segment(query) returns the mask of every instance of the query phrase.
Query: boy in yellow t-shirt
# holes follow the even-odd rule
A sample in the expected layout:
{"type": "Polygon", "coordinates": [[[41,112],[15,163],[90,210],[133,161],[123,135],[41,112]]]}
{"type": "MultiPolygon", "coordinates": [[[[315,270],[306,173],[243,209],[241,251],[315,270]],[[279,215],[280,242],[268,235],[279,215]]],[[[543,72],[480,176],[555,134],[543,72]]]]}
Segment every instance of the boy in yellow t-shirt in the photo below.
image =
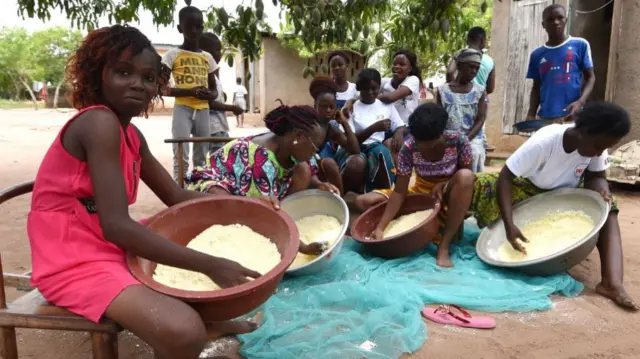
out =
{"type": "MultiPolygon", "coordinates": [[[[184,36],[183,44],[179,48],[168,51],[162,58],[162,62],[171,69],[173,81],[167,95],[175,97],[175,101],[172,124],[172,134],[173,138],[188,137],[206,137],[210,136],[209,109],[209,101],[215,100],[217,96],[216,84],[214,72],[218,69],[218,65],[211,54],[200,49],[200,38],[203,32],[204,24],[202,12],[198,8],[191,6],[186,6],[179,11],[179,20],[178,29],[184,36]]],[[[183,144],[183,159],[177,159],[177,144],[173,144],[174,155],[173,170],[174,179],[177,181],[180,176],[184,177],[189,167],[189,144],[183,144]],[[184,161],[184,173],[178,173],[178,161],[184,161]]],[[[193,143],[193,167],[205,166],[208,149],[208,143],[193,143]]]]}

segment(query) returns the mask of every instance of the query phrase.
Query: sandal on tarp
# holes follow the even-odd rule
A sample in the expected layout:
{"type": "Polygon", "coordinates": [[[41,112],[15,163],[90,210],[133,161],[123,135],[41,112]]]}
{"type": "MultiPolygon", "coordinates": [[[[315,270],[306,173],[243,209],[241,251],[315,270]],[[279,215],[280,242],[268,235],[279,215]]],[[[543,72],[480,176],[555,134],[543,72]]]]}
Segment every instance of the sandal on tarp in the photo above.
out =
{"type": "Polygon", "coordinates": [[[436,309],[425,307],[422,311],[422,316],[436,323],[447,325],[452,325],[461,327],[481,329],[493,329],[496,325],[495,319],[490,317],[473,317],[465,310],[455,305],[441,305],[436,309]],[[451,311],[451,307],[456,309],[463,315],[461,316],[451,311]]]}

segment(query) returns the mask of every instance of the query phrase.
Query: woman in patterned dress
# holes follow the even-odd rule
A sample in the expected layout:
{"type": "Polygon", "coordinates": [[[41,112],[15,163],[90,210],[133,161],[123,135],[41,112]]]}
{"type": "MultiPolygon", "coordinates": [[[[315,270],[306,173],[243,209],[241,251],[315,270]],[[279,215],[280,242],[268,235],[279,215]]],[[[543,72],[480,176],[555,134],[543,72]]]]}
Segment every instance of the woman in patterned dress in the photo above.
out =
{"type": "Polygon", "coordinates": [[[471,144],[473,159],[471,167],[474,173],[483,172],[486,153],[484,142],[485,135],[483,128],[486,119],[487,109],[487,97],[484,86],[472,83],[479,69],[482,58],[482,53],[474,49],[465,49],[456,57],[458,74],[455,80],[439,87],[436,96],[437,103],[445,108],[449,115],[449,119],[446,130],[461,131],[467,136],[471,144]]]}
{"type": "MultiPolygon", "coordinates": [[[[281,105],[266,115],[264,121],[270,132],[233,141],[211,155],[207,160],[206,166],[194,169],[186,178],[187,189],[215,194],[247,196],[270,201],[278,209],[279,201],[288,195],[311,187],[339,194],[339,190],[332,184],[320,181],[317,176],[317,165],[315,157],[326,138],[326,127],[320,124],[317,112],[310,106],[290,106],[281,105]]],[[[322,246],[318,244],[305,245],[301,243],[300,251],[307,254],[317,254],[322,246]]]]}
{"type": "Polygon", "coordinates": [[[442,233],[433,241],[438,244],[437,265],[445,267],[453,266],[449,255],[449,245],[457,233],[464,219],[471,202],[474,178],[471,168],[472,157],[470,143],[462,132],[444,130],[448,120],[448,114],[443,108],[435,104],[423,104],[416,109],[409,118],[409,134],[399,152],[395,187],[391,189],[374,191],[357,197],[356,204],[362,211],[387,200],[389,201],[381,220],[371,236],[376,240],[383,239],[384,230],[397,214],[400,209],[407,194],[421,193],[435,195],[443,204],[438,219],[442,233]],[[414,170],[417,176],[415,185],[409,187],[410,179],[414,170]]]}

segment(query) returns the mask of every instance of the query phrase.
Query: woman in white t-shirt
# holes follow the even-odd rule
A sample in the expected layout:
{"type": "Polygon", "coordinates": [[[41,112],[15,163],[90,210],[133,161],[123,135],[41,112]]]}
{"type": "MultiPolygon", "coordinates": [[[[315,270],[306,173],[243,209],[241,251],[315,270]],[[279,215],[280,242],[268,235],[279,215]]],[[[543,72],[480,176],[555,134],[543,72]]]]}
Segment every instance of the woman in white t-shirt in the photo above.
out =
{"type": "Polygon", "coordinates": [[[416,54],[408,50],[400,50],[393,55],[392,71],[393,77],[383,79],[379,97],[377,98],[384,103],[393,104],[405,124],[408,124],[408,118],[419,105],[421,86],[423,88],[420,68],[417,65],[417,59],[416,54]]]}
{"type": "MultiPolygon", "coordinates": [[[[395,181],[394,161],[389,150],[383,143],[385,139],[385,133],[389,132],[393,133],[391,145],[392,150],[397,153],[403,142],[403,137],[405,126],[394,106],[384,103],[377,99],[381,81],[381,77],[378,70],[367,68],[360,71],[356,84],[361,98],[353,104],[353,110],[349,119],[349,125],[355,134],[360,144],[360,155],[367,161],[364,184],[364,191],[368,192],[377,189],[390,188],[395,181]]],[[[335,158],[341,169],[345,166],[350,155],[342,146],[337,152],[335,158]]]]}
{"type": "Polygon", "coordinates": [[[246,88],[242,84],[242,80],[239,76],[236,80],[237,85],[233,93],[233,104],[241,108],[242,109],[242,113],[236,116],[237,122],[237,127],[242,128],[244,120],[244,113],[247,109],[247,100],[248,92],[246,88]]]}
{"type": "Polygon", "coordinates": [[[328,59],[329,66],[333,80],[336,84],[338,88],[338,91],[336,95],[336,105],[338,108],[342,108],[348,100],[354,99],[358,94],[355,84],[347,81],[348,75],[347,73],[349,68],[350,60],[347,54],[341,51],[335,51],[329,54],[328,59]]]}
{"type": "Polygon", "coordinates": [[[607,149],[615,146],[630,130],[631,125],[628,113],[621,107],[611,103],[601,102],[586,104],[575,120],[575,125],[550,125],[539,130],[514,153],[508,159],[505,166],[500,173],[477,173],[471,209],[481,228],[502,217],[508,240],[516,250],[525,252],[526,245],[518,241],[528,242],[514,223],[512,213],[513,205],[541,193],[558,188],[575,188],[581,186],[599,193],[612,204],[608,218],[600,233],[597,245],[602,267],[602,281],[595,287],[598,293],[613,300],[619,305],[627,309],[638,310],[637,305],[623,287],[623,263],[620,232],[617,215],[618,209],[611,196],[605,171],[608,167],[608,158],[607,149]]]}

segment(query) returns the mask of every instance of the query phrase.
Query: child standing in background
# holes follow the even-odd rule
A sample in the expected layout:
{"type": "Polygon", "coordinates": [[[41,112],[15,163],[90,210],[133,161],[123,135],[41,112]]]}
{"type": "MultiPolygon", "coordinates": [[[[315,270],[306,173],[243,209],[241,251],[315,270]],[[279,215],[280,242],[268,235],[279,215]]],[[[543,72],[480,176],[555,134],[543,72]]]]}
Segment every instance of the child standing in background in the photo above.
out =
{"type": "MultiPolygon", "coordinates": [[[[200,39],[203,32],[204,24],[202,12],[198,8],[191,6],[186,6],[179,11],[179,18],[178,31],[184,35],[184,42],[179,48],[168,51],[162,59],[163,64],[170,68],[173,74],[174,83],[172,87],[167,90],[166,94],[176,98],[174,108],[172,124],[172,136],[176,138],[191,137],[206,137],[210,136],[209,101],[217,100],[217,93],[214,72],[218,69],[218,65],[210,53],[200,50],[200,39]]],[[[183,143],[183,159],[177,158],[178,150],[178,145],[174,143],[173,148],[174,157],[173,168],[174,181],[184,176],[189,166],[189,143],[183,143]],[[178,173],[178,161],[184,161],[184,173],[178,173]]],[[[205,165],[209,143],[193,143],[193,168],[205,165]]]]}
{"type": "Polygon", "coordinates": [[[38,170],[27,225],[33,264],[32,282],[48,302],[61,307],[94,322],[98,322],[104,317],[111,319],[150,345],[158,358],[197,359],[208,339],[208,330],[237,334],[255,329],[255,325],[245,321],[239,322],[204,323],[198,313],[186,303],[155,291],[139,283],[130,273],[126,261],[126,252],[163,264],[202,273],[223,287],[230,287],[247,282],[247,276],[257,278],[259,274],[244,268],[237,263],[189,249],[153,232],[130,217],[129,206],[135,203],[141,179],[165,205],[170,206],[207,195],[181,189],[152,154],[142,133],[131,123],[132,117],[144,115],[157,101],[168,80],[169,72],[162,64],[150,41],[136,28],[118,25],[90,32],[69,62],[67,71],[74,107],[79,110],[62,129],[48,150],[38,170]]]}
{"type": "Polygon", "coordinates": [[[242,128],[244,124],[244,114],[247,109],[248,96],[248,92],[246,88],[242,84],[242,80],[239,76],[236,79],[236,86],[233,97],[233,104],[243,110],[239,115],[236,115],[237,123],[238,128],[242,128]]]}
{"type": "MultiPolygon", "coordinates": [[[[218,77],[219,69],[215,71],[216,88],[218,95],[215,101],[209,101],[210,127],[211,137],[229,137],[229,126],[226,115],[227,111],[232,112],[237,116],[244,112],[240,107],[233,105],[227,105],[221,83],[218,77]]],[[[222,55],[222,47],[219,39],[214,33],[204,33],[201,39],[201,49],[211,54],[217,64],[220,62],[222,55]]],[[[213,153],[226,144],[219,142],[215,143],[213,142],[209,144],[209,153],[213,153]]]]}

